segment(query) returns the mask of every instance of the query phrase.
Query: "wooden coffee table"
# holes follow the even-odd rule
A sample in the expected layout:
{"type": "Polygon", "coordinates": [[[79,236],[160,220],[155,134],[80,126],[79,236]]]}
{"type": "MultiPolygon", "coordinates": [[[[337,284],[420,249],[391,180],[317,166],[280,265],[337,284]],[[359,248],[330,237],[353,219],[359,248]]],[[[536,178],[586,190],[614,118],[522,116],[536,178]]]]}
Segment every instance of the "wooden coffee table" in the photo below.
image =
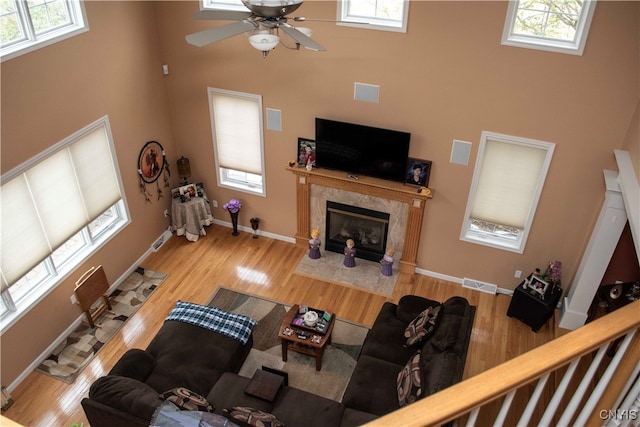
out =
{"type": "Polygon", "coordinates": [[[315,334],[307,329],[293,327],[291,323],[298,313],[299,305],[295,304],[285,315],[281,324],[278,337],[282,340],[282,358],[285,363],[287,361],[288,349],[303,354],[315,356],[316,362],[316,370],[321,371],[322,359],[326,346],[331,343],[331,336],[335,321],[335,315],[332,316],[327,328],[325,335],[315,334]],[[298,332],[303,332],[309,336],[305,339],[298,338],[298,332]],[[291,335],[286,334],[286,330],[294,330],[291,335]],[[315,336],[320,337],[317,340],[311,339],[315,336]]]}

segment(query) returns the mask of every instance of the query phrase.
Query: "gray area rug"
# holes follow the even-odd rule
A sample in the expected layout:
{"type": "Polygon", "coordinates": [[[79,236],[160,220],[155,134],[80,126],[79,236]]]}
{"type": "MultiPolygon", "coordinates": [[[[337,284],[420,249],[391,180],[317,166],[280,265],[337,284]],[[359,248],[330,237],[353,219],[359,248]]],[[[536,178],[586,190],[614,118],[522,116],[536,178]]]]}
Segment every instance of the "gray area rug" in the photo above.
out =
{"type": "Polygon", "coordinates": [[[227,311],[252,317],[259,321],[253,333],[254,337],[254,346],[238,374],[251,378],[255,371],[264,365],[289,372],[289,385],[333,400],[340,401],[352,374],[361,348],[368,331],[366,327],[336,318],[336,322],[332,335],[332,342],[325,350],[321,371],[315,371],[315,357],[289,351],[287,363],[282,361],[281,343],[278,337],[279,329],[283,318],[290,306],[259,297],[241,293],[220,286],[208,305],[217,307],[227,311]]]}
{"type": "Polygon", "coordinates": [[[102,327],[91,328],[84,322],[64,340],[60,344],[36,370],[67,383],[73,383],[83,369],[134,313],[138,310],[151,294],[169,275],[139,267],[125,279],[109,297],[113,313],[106,312],[97,320],[96,324],[102,327]]]}
{"type": "Polygon", "coordinates": [[[360,259],[356,259],[356,266],[352,268],[348,268],[343,265],[344,255],[328,251],[323,251],[320,259],[312,259],[305,254],[295,269],[294,273],[308,277],[317,278],[339,284],[365,289],[370,292],[378,293],[387,296],[392,295],[398,276],[397,261],[394,267],[392,276],[384,276],[381,272],[381,264],[377,262],[360,259]]]}

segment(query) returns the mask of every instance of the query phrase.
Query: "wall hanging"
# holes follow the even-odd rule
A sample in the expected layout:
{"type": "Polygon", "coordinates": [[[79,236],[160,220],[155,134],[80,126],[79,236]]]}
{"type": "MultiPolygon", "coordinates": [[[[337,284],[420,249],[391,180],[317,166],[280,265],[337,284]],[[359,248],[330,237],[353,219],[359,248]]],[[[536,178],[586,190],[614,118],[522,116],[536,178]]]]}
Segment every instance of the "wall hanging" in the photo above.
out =
{"type": "Polygon", "coordinates": [[[143,147],[140,153],[138,161],[138,174],[140,178],[140,190],[147,202],[151,202],[151,194],[147,189],[146,184],[150,184],[156,181],[158,201],[163,195],[158,181],[161,174],[163,174],[164,186],[169,188],[169,180],[170,174],[169,165],[166,159],[165,152],[161,144],[156,141],[149,141],[143,147]]]}

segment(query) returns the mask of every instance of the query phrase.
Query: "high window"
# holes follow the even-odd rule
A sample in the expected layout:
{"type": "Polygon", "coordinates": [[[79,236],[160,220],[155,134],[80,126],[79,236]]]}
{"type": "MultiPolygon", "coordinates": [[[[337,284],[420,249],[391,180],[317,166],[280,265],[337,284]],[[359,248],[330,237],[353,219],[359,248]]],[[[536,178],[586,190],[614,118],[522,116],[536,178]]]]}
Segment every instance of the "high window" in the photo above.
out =
{"type": "Polygon", "coordinates": [[[582,55],[597,0],[511,0],[509,4],[502,39],[502,44],[506,45],[573,54],[582,55]]]}
{"type": "Polygon", "coordinates": [[[356,26],[360,28],[402,32],[407,32],[407,26],[409,6],[409,0],[337,0],[337,14],[339,25],[352,26],[356,26]]]}
{"type": "Polygon", "coordinates": [[[554,149],[556,144],[487,132],[483,131],[461,234],[462,240],[481,244],[515,252],[523,253],[554,149]]]}
{"type": "Polygon", "coordinates": [[[78,0],[1,0],[0,5],[0,53],[2,60],[6,60],[73,36],[88,30],[86,24],[86,19],[82,2],[78,0]]]}
{"type": "Polygon", "coordinates": [[[259,95],[209,88],[209,94],[211,121],[215,159],[219,185],[265,196],[264,156],[262,106],[262,99],[259,95]]]}
{"type": "Polygon", "coordinates": [[[0,309],[3,330],[18,318],[66,278],[77,266],[128,224],[129,219],[109,126],[108,118],[104,117],[11,171],[1,176],[0,199],[2,203],[0,244],[2,256],[0,263],[1,294],[0,309]]]}

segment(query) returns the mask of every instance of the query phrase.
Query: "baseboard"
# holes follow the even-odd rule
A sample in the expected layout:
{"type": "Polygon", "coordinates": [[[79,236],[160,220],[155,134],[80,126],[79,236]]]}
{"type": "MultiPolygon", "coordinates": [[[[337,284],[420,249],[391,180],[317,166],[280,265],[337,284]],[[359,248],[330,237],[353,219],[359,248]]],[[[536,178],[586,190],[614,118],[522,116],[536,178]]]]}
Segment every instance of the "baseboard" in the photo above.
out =
{"type": "MultiPolygon", "coordinates": [[[[282,241],[289,243],[296,243],[295,238],[290,237],[268,232],[263,231],[258,229],[257,234],[258,236],[262,236],[282,241]]],[[[212,223],[225,227],[232,229],[232,223],[230,222],[214,219],[212,223]]],[[[245,226],[239,225],[238,230],[253,234],[254,232],[252,228],[245,226]]]]}
{"type": "MultiPolygon", "coordinates": [[[[30,374],[62,343],[64,339],[80,325],[85,316],[84,314],[80,314],[76,320],[50,345],[41,353],[39,357],[26,368],[12,383],[7,386],[7,390],[11,393],[30,374]]],[[[130,274],[134,272],[153,251],[153,245],[148,250],[144,252],[142,256],[137,259],[109,288],[108,293],[113,292],[130,274]]],[[[159,238],[163,238],[166,232],[166,230],[159,238]]]]}
{"type": "MultiPolygon", "coordinates": [[[[451,282],[458,284],[462,286],[464,279],[459,277],[451,276],[435,272],[419,268],[415,269],[416,274],[427,276],[446,281],[451,282]]],[[[497,295],[501,294],[509,296],[513,294],[513,290],[497,287],[496,294],[497,295]]]]}

